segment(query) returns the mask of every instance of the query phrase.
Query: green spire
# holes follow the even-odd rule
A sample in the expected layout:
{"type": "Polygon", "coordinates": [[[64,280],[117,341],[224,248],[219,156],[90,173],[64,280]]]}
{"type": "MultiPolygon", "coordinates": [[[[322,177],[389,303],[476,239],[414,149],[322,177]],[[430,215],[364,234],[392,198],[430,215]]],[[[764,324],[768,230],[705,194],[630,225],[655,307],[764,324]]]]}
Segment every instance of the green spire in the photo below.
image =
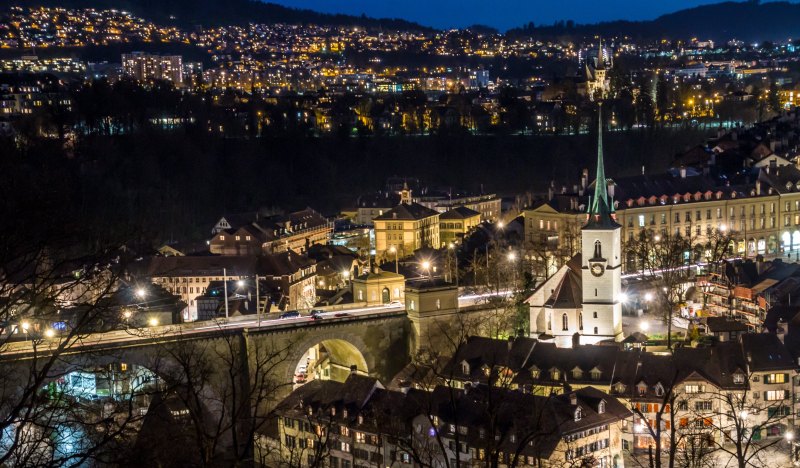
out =
{"type": "Polygon", "coordinates": [[[604,224],[610,221],[611,223],[616,224],[612,215],[615,211],[613,205],[608,196],[607,181],[604,168],[602,130],[602,109],[600,104],[598,108],[598,141],[597,164],[594,195],[590,200],[588,213],[589,215],[589,224],[597,223],[604,224]]]}

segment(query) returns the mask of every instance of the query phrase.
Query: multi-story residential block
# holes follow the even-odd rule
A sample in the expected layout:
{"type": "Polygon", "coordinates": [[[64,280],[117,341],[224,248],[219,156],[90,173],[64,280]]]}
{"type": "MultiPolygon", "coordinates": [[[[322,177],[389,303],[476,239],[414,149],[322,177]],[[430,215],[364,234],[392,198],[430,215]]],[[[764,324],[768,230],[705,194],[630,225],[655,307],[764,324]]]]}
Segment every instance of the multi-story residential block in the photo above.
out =
{"type": "Polygon", "coordinates": [[[356,224],[365,225],[371,225],[374,218],[379,216],[397,206],[400,201],[400,197],[398,193],[388,192],[380,192],[373,194],[362,196],[357,200],[357,213],[354,220],[356,224]]]}
{"type": "Polygon", "coordinates": [[[486,194],[452,193],[449,192],[445,193],[433,194],[429,192],[419,197],[415,198],[415,201],[434,210],[444,213],[458,207],[464,207],[479,213],[481,222],[485,221],[494,222],[500,220],[502,205],[500,197],[493,193],[486,194]]]}
{"type": "Polygon", "coordinates": [[[436,248],[441,247],[439,212],[412,201],[410,190],[405,189],[401,193],[401,203],[395,207],[374,218],[376,258],[392,259],[395,254],[404,257],[423,247],[436,248]]]}
{"type": "Polygon", "coordinates": [[[461,243],[466,236],[476,227],[481,223],[481,213],[466,207],[461,206],[452,209],[443,213],[439,216],[440,224],[440,241],[443,246],[448,246],[452,243],[457,244],[461,243]]]}
{"type": "Polygon", "coordinates": [[[778,258],[772,261],[733,260],[725,262],[714,270],[697,278],[698,289],[703,297],[703,307],[710,315],[727,316],[749,324],[752,328],[760,328],[768,312],[774,305],[790,303],[793,294],[796,298],[800,290],[800,265],[796,263],[787,263],[778,258]]]}
{"type": "Polygon", "coordinates": [[[401,391],[386,390],[376,379],[351,374],[344,383],[315,380],[296,390],[279,404],[275,412],[275,423],[256,440],[257,454],[267,466],[279,460],[291,460],[292,466],[307,466],[324,461],[328,466],[345,467],[367,466],[408,467],[420,465],[441,466],[446,460],[472,466],[484,466],[494,459],[502,466],[534,467],[592,463],[601,466],[623,466],[621,436],[623,423],[630,413],[620,401],[590,386],[552,398],[484,385],[456,390],[440,386],[426,390],[412,389],[401,391]]]}
{"type": "Polygon", "coordinates": [[[228,280],[251,282],[261,279],[270,290],[262,293],[268,296],[277,309],[299,309],[312,307],[316,301],[315,278],[316,265],[314,261],[291,251],[259,256],[186,256],[154,257],[141,266],[137,275],[163,287],[187,304],[182,313],[183,321],[193,321],[198,319],[197,298],[206,293],[210,283],[228,280]]]}
{"type": "Polygon", "coordinates": [[[228,255],[255,255],[261,253],[276,253],[288,251],[304,252],[312,245],[327,243],[333,230],[333,223],[309,207],[303,210],[283,215],[260,217],[258,213],[247,213],[223,216],[212,229],[213,236],[209,242],[209,249],[213,254],[228,255]]]}
{"type": "Polygon", "coordinates": [[[621,400],[633,413],[623,428],[624,446],[631,451],[646,450],[653,445],[654,434],[662,437],[663,446],[668,446],[670,432],[678,432],[678,440],[696,436],[704,443],[731,444],[731,432],[736,423],[756,440],[779,437],[792,428],[796,410],[793,396],[796,392],[793,377],[800,366],[794,362],[788,350],[775,334],[745,334],[735,341],[718,342],[702,347],[677,347],[672,355],[650,353],[641,349],[625,349],[615,346],[581,345],[571,348],[559,348],[553,344],[527,338],[519,338],[509,341],[470,337],[438,374],[449,385],[458,389],[478,383],[539,395],[567,395],[570,391],[591,387],[621,400]]]}
{"type": "Polygon", "coordinates": [[[133,52],[129,54],[122,54],[122,66],[124,74],[133,78],[138,81],[147,83],[157,80],[163,80],[172,82],[177,86],[182,86],[183,82],[183,71],[182,56],[176,55],[164,55],[150,54],[142,52],[133,52]]]}
{"type": "MultiPolygon", "coordinates": [[[[681,235],[696,244],[703,244],[716,232],[723,232],[733,237],[733,251],[742,257],[754,257],[759,254],[778,254],[800,250],[800,171],[794,166],[752,168],[752,182],[743,181],[739,184],[717,183],[715,179],[698,173],[690,175],[690,169],[683,168],[668,174],[649,176],[645,175],[608,180],[608,188],[616,213],[616,220],[622,227],[622,241],[633,241],[644,231],[665,235],[681,235]]],[[[554,194],[548,203],[526,210],[526,242],[540,242],[543,238],[555,245],[574,242],[574,224],[586,210],[589,192],[595,185],[587,183],[585,172],[581,185],[574,185],[572,191],[554,194]]]]}

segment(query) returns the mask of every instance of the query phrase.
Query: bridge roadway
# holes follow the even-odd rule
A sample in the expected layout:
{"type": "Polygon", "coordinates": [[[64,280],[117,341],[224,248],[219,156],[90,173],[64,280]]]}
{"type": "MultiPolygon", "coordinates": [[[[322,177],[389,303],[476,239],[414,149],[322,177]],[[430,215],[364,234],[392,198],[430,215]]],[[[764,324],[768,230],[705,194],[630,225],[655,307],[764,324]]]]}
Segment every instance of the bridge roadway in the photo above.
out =
{"type": "MultiPolygon", "coordinates": [[[[90,350],[116,349],[146,345],[155,342],[162,343],[207,337],[212,337],[222,332],[233,332],[245,330],[250,332],[290,330],[330,323],[342,324],[386,318],[405,314],[404,305],[390,306],[379,305],[377,306],[344,308],[319,314],[322,319],[315,320],[308,315],[292,318],[283,318],[259,319],[252,316],[241,316],[224,319],[128,329],[101,333],[95,333],[80,337],[65,354],[74,354],[90,350]]],[[[57,335],[50,338],[43,336],[24,341],[8,342],[0,353],[0,360],[14,360],[30,358],[36,355],[45,355],[59,345],[60,339],[57,335]]],[[[477,305],[494,295],[508,295],[508,291],[499,293],[463,295],[459,297],[459,308],[477,305]]]]}

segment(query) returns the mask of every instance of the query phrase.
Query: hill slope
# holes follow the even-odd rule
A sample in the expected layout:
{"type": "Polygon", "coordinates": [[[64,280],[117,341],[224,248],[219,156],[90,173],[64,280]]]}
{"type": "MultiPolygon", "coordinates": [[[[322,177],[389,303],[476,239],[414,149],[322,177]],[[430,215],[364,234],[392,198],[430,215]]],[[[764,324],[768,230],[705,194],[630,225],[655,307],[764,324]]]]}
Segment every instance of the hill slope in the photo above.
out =
{"type": "Polygon", "coordinates": [[[520,34],[542,37],[569,36],[592,36],[600,34],[606,37],[624,35],[640,38],[657,38],[683,39],[693,37],[723,41],[735,38],[746,41],[783,40],[800,37],[800,4],[783,1],[778,2],[760,3],[756,1],[736,2],[729,1],[720,3],[700,6],[664,15],[650,21],[618,21],[569,26],[566,22],[551,26],[530,27],[531,25],[509,31],[511,35],[520,34]]]}
{"type": "Polygon", "coordinates": [[[377,19],[359,16],[323,14],[309,10],[296,9],[255,0],[0,0],[0,8],[6,10],[11,6],[53,6],[69,8],[79,8],[122,9],[162,25],[174,24],[186,27],[197,25],[209,26],[228,25],[237,25],[251,23],[310,23],[328,25],[352,25],[375,28],[406,30],[428,30],[430,29],[412,22],[400,19],[377,19]]]}

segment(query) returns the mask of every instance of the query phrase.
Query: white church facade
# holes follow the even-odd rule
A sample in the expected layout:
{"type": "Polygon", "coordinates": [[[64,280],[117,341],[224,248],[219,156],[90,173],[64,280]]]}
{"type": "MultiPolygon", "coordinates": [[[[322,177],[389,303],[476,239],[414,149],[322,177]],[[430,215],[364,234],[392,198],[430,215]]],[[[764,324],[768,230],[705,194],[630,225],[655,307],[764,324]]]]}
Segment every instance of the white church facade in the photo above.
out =
{"type": "Polygon", "coordinates": [[[587,220],[581,231],[581,251],[554,275],[536,289],[527,301],[530,307],[530,318],[531,336],[544,341],[554,341],[559,347],[570,347],[577,333],[581,344],[591,344],[608,340],[620,341],[623,337],[622,326],[621,255],[621,226],[616,222],[613,203],[608,194],[608,185],[604,170],[602,136],[602,116],[598,114],[598,142],[597,171],[594,194],[588,204],[587,220]]]}

